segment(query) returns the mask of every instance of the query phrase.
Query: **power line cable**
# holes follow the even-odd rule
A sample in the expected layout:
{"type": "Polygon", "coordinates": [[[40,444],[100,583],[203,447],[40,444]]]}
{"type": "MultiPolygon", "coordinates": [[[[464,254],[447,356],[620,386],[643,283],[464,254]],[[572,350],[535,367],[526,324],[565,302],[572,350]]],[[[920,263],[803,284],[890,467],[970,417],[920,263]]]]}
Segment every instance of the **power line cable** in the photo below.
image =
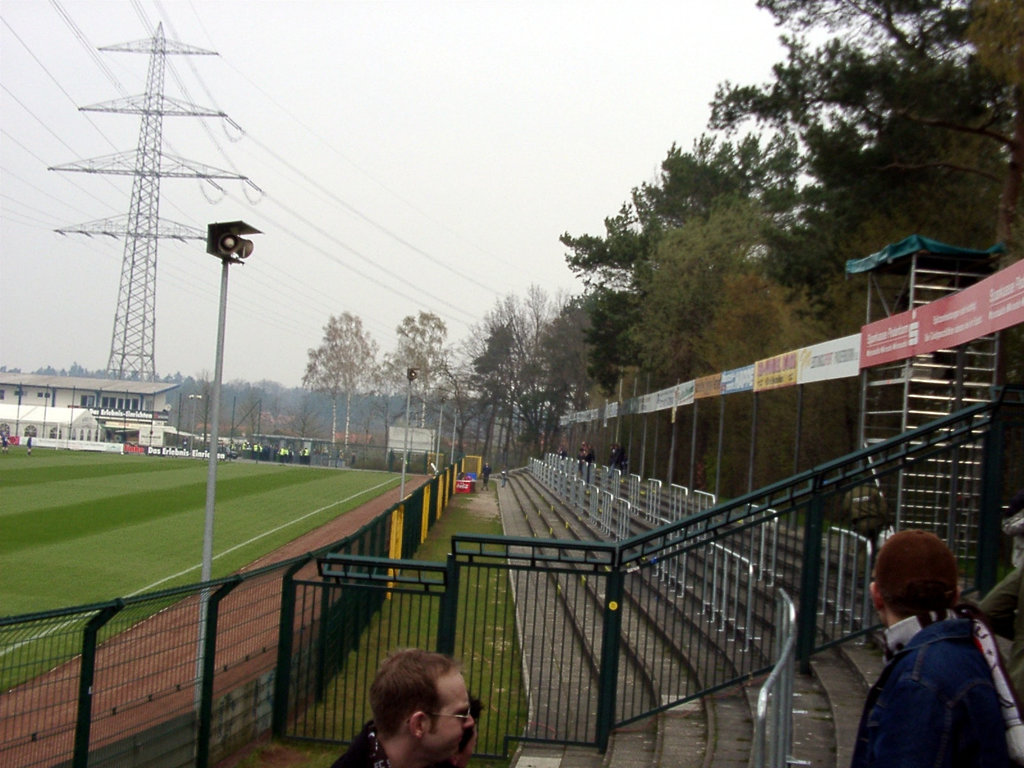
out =
{"type": "MultiPolygon", "coordinates": [[[[244,135],[260,148],[308,184],[319,190],[331,200],[382,233],[460,279],[465,280],[499,298],[503,295],[502,291],[474,279],[463,270],[452,266],[399,235],[383,224],[370,217],[285,159],[249,132],[244,130],[244,135]]],[[[394,197],[426,218],[437,223],[396,192],[367,174],[332,144],[321,137],[309,126],[299,119],[288,109],[277,101],[243,72],[227,62],[236,72],[267,98],[283,113],[341,157],[370,178],[394,197]]],[[[193,62],[189,59],[188,64],[216,110],[220,110],[213,95],[193,62]]],[[[163,12],[164,21],[170,28],[171,22],[163,12]]],[[[444,227],[454,234],[458,234],[452,228],[444,227]]],[[[196,18],[200,18],[193,7],[196,18]]]]}
{"type": "MultiPolygon", "coordinates": [[[[258,141],[254,139],[254,146],[265,151],[288,170],[303,179],[311,186],[316,188],[317,193],[325,195],[336,204],[344,208],[353,215],[359,217],[379,231],[387,235],[404,246],[433,261],[439,268],[452,269],[447,265],[433,258],[429,253],[406,240],[383,225],[377,222],[340,198],[335,193],[313,180],[306,174],[302,172],[258,141]]],[[[426,297],[433,299],[457,313],[470,318],[470,314],[446,301],[437,297],[430,297],[426,294],[422,294],[416,297],[412,297],[391,285],[372,278],[339,259],[336,254],[332,254],[321,246],[315,245],[288,228],[282,226],[282,230],[289,233],[298,240],[313,249],[322,253],[335,263],[367,280],[371,283],[390,291],[405,299],[418,304],[426,297]]],[[[96,54],[94,47],[90,45],[85,37],[58,3],[52,2],[54,6],[65,20],[78,42],[84,46],[90,56],[100,67],[111,81],[117,83],[118,90],[124,94],[124,90],[117,81],[112,72],[103,65],[102,61],[96,54]]],[[[339,245],[363,260],[379,269],[388,276],[396,279],[400,282],[404,282],[404,278],[388,270],[382,268],[371,259],[352,247],[332,237],[339,245]]],[[[173,276],[177,285],[188,286],[193,277],[183,275],[183,271],[177,271],[173,276]]],[[[284,212],[307,224],[311,223],[303,217],[298,216],[296,212],[279,202],[275,201],[284,212]]],[[[332,297],[325,297],[330,301],[330,305],[324,304],[325,309],[329,308],[331,314],[337,311],[336,300],[332,297]]],[[[48,70],[47,75],[54,81],[67,98],[71,99],[70,95],[60,85],[48,70]]],[[[308,297],[309,287],[305,285],[299,295],[304,296],[308,305],[308,297]]],[[[172,264],[178,266],[178,261],[161,260],[163,265],[172,264]]],[[[302,327],[293,324],[292,328],[296,333],[303,332],[302,327]]],[[[493,291],[482,283],[476,284],[488,291],[493,291]]],[[[279,290],[280,286],[276,283],[271,286],[272,290],[279,290]]],[[[109,179],[105,179],[112,187],[120,189],[109,179]]],[[[93,123],[94,127],[109,141],[103,132],[93,123]]],[[[214,140],[219,151],[224,154],[222,147],[214,140]]],[[[169,274],[166,265],[160,273],[169,274]]],[[[268,306],[276,306],[275,302],[269,301],[268,306]]],[[[279,273],[292,278],[290,274],[286,272],[279,273]]],[[[42,67],[41,62],[34,56],[37,63],[42,67]]],[[[177,207],[171,199],[170,203],[173,207],[177,207]]],[[[460,272],[459,276],[465,278],[464,274],[460,272]]],[[[197,77],[201,84],[203,79],[197,77]]],[[[380,323],[381,328],[386,324],[380,323]]],[[[368,320],[375,321],[375,317],[368,320]]],[[[318,323],[318,328],[323,324],[318,323]]],[[[188,91],[183,86],[183,90],[188,91]]],[[[66,146],[65,142],[60,142],[66,146]]],[[[81,189],[85,189],[76,184],[81,189]]]]}
{"type": "MultiPolygon", "coordinates": [[[[404,240],[383,226],[375,222],[325,188],[307,175],[299,171],[264,144],[255,140],[254,142],[283,165],[326,194],[334,201],[379,230],[391,236],[408,247],[430,259],[437,265],[449,270],[453,269],[435,259],[423,250],[404,240]]],[[[387,276],[400,281],[402,277],[382,267],[373,260],[319,227],[278,201],[277,204],[288,213],[314,228],[326,237],[330,238],[353,255],[380,270],[387,276]]],[[[317,249],[333,260],[376,285],[397,295],[402,298],[416,302],[414,298],[399,290],[393,285],[376,280],[359,270],[338,260],[336,256],[292,232],[293,235],[309,246],[317,249]]],[[[87,39],[55,0],[52,0],[81,43],[92,51],[87,39]]],[[[454,312],[472,318],[469,314],[442,298],[425,294],[438,303],[447,307],[454,312]]],[[[145,27],[153,26],[143,10],[136,0],[132,4],[145,27]]],[[[189,98],[186,88],[178,77],[179,86],[187,98],[189,98]]],[[[222,155],[226,156],[221,147],[213,140],[222,155]]],[[[478,282],[478,286],[488,290],[493,290],[478,282]]],[[[460,272],[453,270],[456,274],[465,277],[460,272]]]]}
{"type": "MultiPolygon", "coordinates": [[[[281,113],[285,114],[321,143],[352,167],[397,200],[422,217],[465,242],[469,242],[463,234],[419,208],[416,204],[377,178],[340,150],[331,142],[324,138],[311,127],[250,78],[246,72],[238,68],[229,60],[222,57],[222,60],[255,89],[264,95],[281,113]]],[[[499,257],[478,244],[469,243],[472,249],[488,256],[512,270],[517,270],[519,265],[499,257]]],[[[190,5],[202,28],[201,19],[191,2],[190,5]]],[[[208,40],[211,39],[208,32],[203,28],[208,40]]]]}
{"type": "Polygon", "coordinates": [[[320,190],[338,205],[379,231],[415,253],[425,258],[433,264],[480,288],[500,297],[501,293],[492,287],[478,281],[466,274],[464,270],[460,270],[451,266],[397,234],[384,225],[373,219],[329,190],[307,174],[291,165],[267,145],[247,133],[246,135],[258,146],[279,162],[286,165],[306,182],[320,190]]]}
{"type": "MultiPolygon", "coordinates": [[[[344,262],[335,254],[327,250],[320,244],[314,243],[295,231],[278,222],[278,226],[285,232],[309,247],[319,252],[334,262],[375,285],[415,304],[422,302],[422,295],[418,298],[405,293],[393,285],[377,280],[349,263],[344,262]]],[[[275,198],[268,195],[267,200],[275,204],[291,216],[350,253],[372,264],[372,259],[341,240],[334,234],[327,231],[275,198]]],[[[423,296],[427,296],[439,304],[445,306],[458,315],[472,319],[472,315],[461,308],[439,297],[423,292],[423,296]]],[[[405,280],[396,277],[401,283],[405,280]]],[[[388,270],[377,267],[390,274],[388,270]]]]}
{"type": "Polygon", "coordinates": [[[107,77],[122,98],[127,98],[129,94],[113,72],[106,64],[95,46],[91,45],[84,34],[57,0],[50,0],[51,4],[83,46],[100,71],[107,77]]]}
{"type": "MultiPolygon", "coordinates": [[[[40,68],[68,100],[77,107],[78,106],[75,100],[61,84],[58,80],[35,54],[32,50],[10,25],[5,19],[1,19],[8,30],[40,68]]],[[[98,126],[89,115],[83,113],[83,116],[97,132],[111,147],[116,149],[116,146],[102,130],[98,126]]],[[[28,108],[22,103],[23,108],[28,108]]]]}

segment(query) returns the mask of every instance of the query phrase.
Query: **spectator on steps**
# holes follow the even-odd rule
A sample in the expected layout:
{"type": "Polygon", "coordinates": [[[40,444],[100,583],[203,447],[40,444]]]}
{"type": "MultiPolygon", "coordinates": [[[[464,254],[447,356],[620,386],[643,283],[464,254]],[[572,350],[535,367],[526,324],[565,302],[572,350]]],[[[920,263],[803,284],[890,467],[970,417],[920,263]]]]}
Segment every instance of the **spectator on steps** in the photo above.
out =
{"type": "Polygon", "coordinates": [[[960,594],[956,558],[936,535],[916,529],[898,532],[886,541],[875,560],[874,579],[870,586],[872,601],[884,625],[887,665],[867,696],[860,722],[852,764],[853,768],[876,766],[911,768],[934,766],[986,768],[1009,765],[1009,756],[1024,757],[1024,732],[1008,680],[999,662],[998,651],[984,623],[962,610],[953,611],[960,594]]]}

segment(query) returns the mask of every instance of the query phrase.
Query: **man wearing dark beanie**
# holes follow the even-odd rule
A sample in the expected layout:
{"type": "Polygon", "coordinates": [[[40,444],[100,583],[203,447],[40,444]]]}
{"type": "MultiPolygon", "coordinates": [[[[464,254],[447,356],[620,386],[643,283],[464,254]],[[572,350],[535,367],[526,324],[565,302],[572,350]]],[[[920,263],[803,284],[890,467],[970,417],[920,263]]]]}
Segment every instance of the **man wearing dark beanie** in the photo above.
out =
{"type": "Polygon", "coordinates": [[[982,623],[953,610],[960,593],[956,560],[946,545],[935,534],[913,530],[898,532],[887,540],[875,560],[874,579],[870,586],[873,603],[886,629],[885,633],[887,665],[869,693],[862,714],[852,765],[856,767],[914,768],[928,766],[994,768],[1011,765],[1008,743],[1023,731],[1006,679],[985,655],[996,648],[982,623]]]}

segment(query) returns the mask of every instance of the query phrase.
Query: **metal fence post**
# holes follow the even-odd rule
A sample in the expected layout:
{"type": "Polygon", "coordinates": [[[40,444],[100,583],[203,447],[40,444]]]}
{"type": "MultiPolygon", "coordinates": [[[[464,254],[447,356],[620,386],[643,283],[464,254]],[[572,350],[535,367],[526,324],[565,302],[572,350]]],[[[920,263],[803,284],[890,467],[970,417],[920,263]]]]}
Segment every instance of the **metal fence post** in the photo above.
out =
{"type": "Polygon", "coordinates": [[[201,686],[201,698],[198,716],[196,768],[205,768],[209,765],[210,737],[212,726],[214,681],[216,662],[217,625],[219,613],[219,603],[242,582],[242,578],[238,576],[226,583],[211,596],[207,604],[206,627],[201,686]]]}
{"type": "Polygon", "coordinates": [[[800,586],[797,640],[797,653],[801,674],[810,674],[810,657],[814,647],[820,575],[824,516],[824,496],[820,487],[821,478],[817,475],[814,479],[814,488],[806,515],[804,530],[804,547],[800,586]]]}
{"type": "Polygon", "coordinates": [[[615,708],[618,671],[618,665],[622,620],[622,607],[625,576],[617,562],[608,575],[605,600],[596,729],[596,745],[602,754],[606,751],[615,717],[615,708]]]}
{"type": "Polygon", "coordinates": [[[83,636],[79,681],[78,702],[72,768],[87,768],[89,756],[92,715],[91,707],[98,631],[124,608],[124,602],[119,599],[113,603],[103,608],[86,625],[83,636]]]}
{"type": "Polygon", "coordinates": [[[439,652],[451,655],[454,651],[455,641],[459,584],[459,571],[457,562],[453,553],[449,553],[446,559],[446,586],[440,599],[438,623],[437,648],[439,652]]]}
{"type": "Polygon", "coordinates": [[[272,733],[276,738],[285,737],[288,714],[288,701],[290,685],[292,655],[293,651],[294,619],[296,598],[294,576],[309,561],[303,560],[294,564],[284,573],[282,580],[277,659],[274,681],[272,720],[272,733]]]}
{"type": "Polygon", "coordinates": [[[1003,473],[1005,457],[1005,425],[1003,408],[999,407],[988,432],[984,437],[982,481],[978,538],[977,566],[975,584],[979,591],[979,596],[985,595],[996,584],[1001,530],[1000,521],[1002,509],[1003,473]]]}

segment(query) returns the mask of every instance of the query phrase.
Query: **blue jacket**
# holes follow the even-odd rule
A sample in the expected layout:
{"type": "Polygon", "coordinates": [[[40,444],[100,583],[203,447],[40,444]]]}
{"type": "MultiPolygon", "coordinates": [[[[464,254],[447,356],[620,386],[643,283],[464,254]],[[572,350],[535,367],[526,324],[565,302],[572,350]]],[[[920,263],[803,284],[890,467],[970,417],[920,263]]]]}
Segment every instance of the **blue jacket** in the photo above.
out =
{"type": "Polygon", "coordinates": [[[1009,765],[1005,724],[987,663],[972,639],[972,625],[970,619],[951,619],[934,623],[920,630],[889,663],[869,693],[859,727],[852,768],[1002,768],[1009,765]]]}

